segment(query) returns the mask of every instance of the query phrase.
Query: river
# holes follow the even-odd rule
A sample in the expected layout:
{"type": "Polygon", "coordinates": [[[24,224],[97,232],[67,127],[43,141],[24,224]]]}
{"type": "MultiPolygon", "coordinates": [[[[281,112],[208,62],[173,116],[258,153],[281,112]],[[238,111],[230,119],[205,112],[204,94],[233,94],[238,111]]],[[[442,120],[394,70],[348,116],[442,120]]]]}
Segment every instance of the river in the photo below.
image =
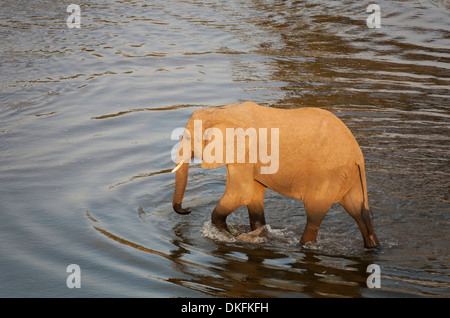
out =
{"type": "MultiPolygon", "coordinates": [[[[65,1],[4,1],[0,8],[0,297],[441,297],[450,297],[450,183],[450,5],[448,1],[376,1],[380,10],[379,27],[368,27],[370,1],[182,0],[76,1],[80,9],[80,28],[75,27],[65,1]],[[184,127],[193,110],[251,100],[263,106],[280,108],[319,107],[335,113],[352,130],[365,156],[369,200],[373,213],[374,226],[382,248],[376,251],[364,249],[356,222],[338,205],[333,206],[322,224],[317,242],[305,248],[298,244],[307,218],[302,203],[268,190],[265,197],[266,220],[269,225],[269,239],[254,244],[226,238],[210,225],[210,215],[225,189],[226,169],[206,170],[195,164],[191,169],[184,203],[194,211],[188,216],[174,214],[171,204],[174,187],[171,152],[177,141],[170,139],[175,128],[184,127]],[[369,264],[379,265],[378,288],[369,288],[367,282],[369,264]],[[78,274],[79,288],[71,288],[71,274],[78,274]],[[69,264],[78,264],[79,272],[68,270],[69,264]]],[[[247,211],[241,207],[229,217],[230,226],[240,231],[249,231],[247,211]]]]}

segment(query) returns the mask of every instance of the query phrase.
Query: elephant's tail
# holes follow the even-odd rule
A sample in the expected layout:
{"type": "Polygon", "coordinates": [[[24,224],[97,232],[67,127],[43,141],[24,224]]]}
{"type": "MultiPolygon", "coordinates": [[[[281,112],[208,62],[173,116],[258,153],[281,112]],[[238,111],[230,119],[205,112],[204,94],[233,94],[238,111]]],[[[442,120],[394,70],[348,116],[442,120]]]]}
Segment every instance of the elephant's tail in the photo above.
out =
{"type": "Polygon", "coordinates": [[[364,164],[361,164],[357,163],[358,168],[362,192],[363,200],[363,206],[368,212],[370,209],[368,203],[367,185],[366,181],[365,170],[364,164]]]}
{"type": "Polygon", "coordinates": [[[363,199],[361,210],[361,215],[365,226],[365,230],[361,230],[363,235],[364,240],[364,244],[366,248],[375,248],[380,246],[379,242],[375,234],[372,222],[372,218],[371,211],[368,204],[367,185],[366,181],[364,164],[357,164],[359,171],[359,175],[361,184],[363,199]]]}

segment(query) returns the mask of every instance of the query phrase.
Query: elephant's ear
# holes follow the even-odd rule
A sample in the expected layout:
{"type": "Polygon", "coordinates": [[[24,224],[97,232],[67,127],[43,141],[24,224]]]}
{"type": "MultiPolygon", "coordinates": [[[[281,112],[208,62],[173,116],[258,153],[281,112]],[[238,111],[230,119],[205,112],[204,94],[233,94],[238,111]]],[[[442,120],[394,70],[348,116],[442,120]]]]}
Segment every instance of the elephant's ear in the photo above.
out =
{"type": "Polygon", "coordinates": [[[225,164],[238,163],[257,163],[257,129],[254,122],[254,117],[255,107],[260,107],[254,103],[244,103],[242,104],[234,104],[216,108],[211,108],[204,112],[198,118],[202,120],[203,126],[203,146],[202,167],[209,169],[220,167],[225,164]]]}
{"type": "Polygon", "coordinates": [[[202,167],[208,169],[213,169],[222,166],[226,164],[225,155],[226,151],[225,144],[226,132],[223,125],[219,124],[205,129],[203,135],[203,144],[202,163],[202,167]]]}

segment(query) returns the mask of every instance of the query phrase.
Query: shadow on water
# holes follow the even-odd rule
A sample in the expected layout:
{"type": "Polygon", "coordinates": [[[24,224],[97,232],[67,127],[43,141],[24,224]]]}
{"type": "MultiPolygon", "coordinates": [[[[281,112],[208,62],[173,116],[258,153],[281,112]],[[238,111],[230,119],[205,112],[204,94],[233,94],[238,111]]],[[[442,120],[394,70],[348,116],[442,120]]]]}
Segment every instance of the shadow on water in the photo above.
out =
{"type": "MultiPolygon", "coordinates": [[[[377,251],[364,251],[363,255],[350,257],[331,255],[317,251],[312,251],[305,248],[291,246],[288,248],[278,247],[272,242],[267,246],[263,244],[237,243],[231,244],[209,239],[210,248],[206,249],[197,245],[199,239],[191,239],[189,234],[185,235],[183,225],[176,225],[173,230],[175,235],[170,242],[174,248],[166,253],[135,243],[102,229],[96,220],[87,213],[87,217],[96,223],[94,229],[108,238],[118,243],[152,255],[170,260],[174,268],[178,273],[176,277],[165,278],[167,282],[198,291],[205,295],[221,297],[361,297],[366,289],[367,267],[376,260],[377,251]],[[190,260],[190,254],[195,253],[205,254],[201,257],[209,259],[207,263],[190,260]]],[[[141,208],[139,213],[146,214],[141,208]]]]}

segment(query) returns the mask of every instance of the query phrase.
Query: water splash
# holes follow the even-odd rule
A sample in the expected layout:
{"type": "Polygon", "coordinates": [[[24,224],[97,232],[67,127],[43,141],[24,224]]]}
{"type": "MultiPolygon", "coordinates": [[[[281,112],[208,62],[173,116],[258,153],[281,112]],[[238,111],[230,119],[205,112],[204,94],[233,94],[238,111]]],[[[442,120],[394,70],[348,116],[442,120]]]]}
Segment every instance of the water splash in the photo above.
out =
{"type": "Polygon", "coordinates": [[[220,230],[211,223],[211,221],[206,221],[201,230],[202,236],[216,241],[230,243],[240,242],[244,243],[259,244],[275,241],[290,245],[299,244],[300,239],[294,232],[284,228],[278,229],[274,229],[269,225],[264,226],[263,232],[261,236],[256,236],[255,232],[259,230],[249,232],[247,227],[238,224],[228,223],[231,234],[220,230]]]}
{"type": "Polygon", "coordinates": [[[237,240],[234,234],[240,233],[232,224],[228,224],[228,226],[232,234],[227,233],[218,229],[218,228],[213,225],[211,221],[206,221],[203,226],[201,230],[202,237],[208,238],[214,240],[214,241],[225,242],[229,243],[238,241],[237,240]]]}

